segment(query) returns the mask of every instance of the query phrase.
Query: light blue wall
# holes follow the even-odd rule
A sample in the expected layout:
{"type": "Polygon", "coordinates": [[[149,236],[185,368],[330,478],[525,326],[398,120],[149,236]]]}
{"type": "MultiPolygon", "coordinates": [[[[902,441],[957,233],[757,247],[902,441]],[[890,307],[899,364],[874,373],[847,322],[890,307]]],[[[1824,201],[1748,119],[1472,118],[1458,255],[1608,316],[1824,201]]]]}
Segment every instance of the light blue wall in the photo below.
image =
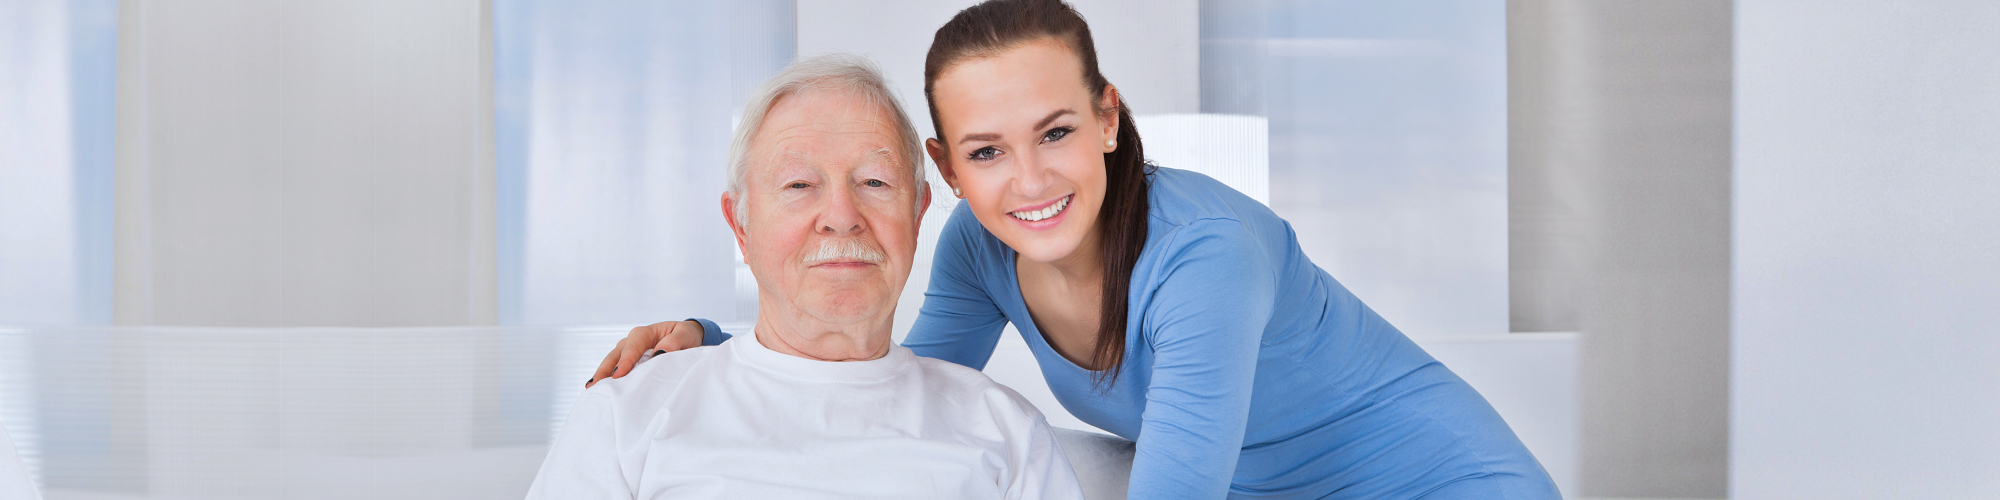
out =
{"type": "Polygon", "coordinates": [[[117,1],[0,0],[0,202],[0,302],[0,324],[108,324],[112,318],[113,118],[117,29],[117,1]]]}

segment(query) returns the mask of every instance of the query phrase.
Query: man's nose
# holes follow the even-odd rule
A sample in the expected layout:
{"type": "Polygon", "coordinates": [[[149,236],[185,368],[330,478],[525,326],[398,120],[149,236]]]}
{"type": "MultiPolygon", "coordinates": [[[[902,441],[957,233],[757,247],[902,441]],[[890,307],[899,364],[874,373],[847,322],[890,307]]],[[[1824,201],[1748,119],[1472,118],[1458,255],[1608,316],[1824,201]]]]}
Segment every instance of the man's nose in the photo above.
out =
{"type": "Polygon", "coordinates": [[[817,231],[832,236],[851,236],[860,234],[865,228],[865,221],[860,212],[857,203],[855,188],[851,185],[835,187],[827,190],[826,203],[819,218],[817,231]]]}

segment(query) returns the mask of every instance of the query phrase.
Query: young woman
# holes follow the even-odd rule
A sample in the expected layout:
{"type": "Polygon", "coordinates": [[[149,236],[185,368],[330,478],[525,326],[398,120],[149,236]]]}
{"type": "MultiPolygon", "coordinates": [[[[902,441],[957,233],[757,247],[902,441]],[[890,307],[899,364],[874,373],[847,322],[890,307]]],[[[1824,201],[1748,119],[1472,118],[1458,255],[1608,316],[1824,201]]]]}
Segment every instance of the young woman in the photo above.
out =
{"type": "MultiPolygon", "coordinates": [[[[1078,418],[1138,443],[1128,496],[1137,499],[1196,498],[1559,498],[1547,474],[1484,399],[1305,257],[1287,223],[1265,206],[1204,175],[1147,165],[1131,113],[1099,70],[1089,30],[1081,16],[1059,0],[992,0],[962,11],[937,32],[925,65],[925,89],[937,135],[926,147],[961,204],[944,227],[925,304],[904,344],[916,353],[982,369],[1007,322],[1021,331],[1059,401],[1078,418]]],[[[637,329],[606,360],[596,377],[622,376],[644,351],[719,342],[712,323],[671,322],[637,329]]]]}

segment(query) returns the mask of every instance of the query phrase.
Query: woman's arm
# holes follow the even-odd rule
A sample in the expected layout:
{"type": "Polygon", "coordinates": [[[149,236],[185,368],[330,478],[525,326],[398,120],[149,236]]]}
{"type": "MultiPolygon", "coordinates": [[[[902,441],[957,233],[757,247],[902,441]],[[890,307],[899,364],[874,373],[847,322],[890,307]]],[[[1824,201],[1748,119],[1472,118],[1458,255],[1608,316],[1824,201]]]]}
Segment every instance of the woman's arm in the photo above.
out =
{"type": "Polygon", "coordinates": [[[721,329],[711,320],[696,318],[680,321],[668,321],[633,328],[625,339],[621,339],[605,357],[584,387],[590,388],[599,380],[607,378],[621,378],[630,372],[651,353],[670,352],[694,347],[719,345],[733,336],[721,329]]]}
{"type": "Polygon", "coordinates": [[[1232,220],[1201,220],[1184,227],[1160,244],[1171,251],[1150,279],[1160,283],[1142,316],[1145,339],[1155,354],[1129,490],[1129,498],[1222,498],[1227,495],[1243,442],[1262,335],[1273,307],[1276,282],[1268,256],[1242,224],[1232,220]]]}
{"type": "Polygon", "coordinates": [[[986,291],[984,276],[1004,255],[985,242],[985,232],[969,208],[962,203],[951,214],[942,232],[934,255],[932,273],[921,312],[902,344],[919,355],[948,361],[981,370],[990,358],[1007,320],[992,297],[986,291]]]}

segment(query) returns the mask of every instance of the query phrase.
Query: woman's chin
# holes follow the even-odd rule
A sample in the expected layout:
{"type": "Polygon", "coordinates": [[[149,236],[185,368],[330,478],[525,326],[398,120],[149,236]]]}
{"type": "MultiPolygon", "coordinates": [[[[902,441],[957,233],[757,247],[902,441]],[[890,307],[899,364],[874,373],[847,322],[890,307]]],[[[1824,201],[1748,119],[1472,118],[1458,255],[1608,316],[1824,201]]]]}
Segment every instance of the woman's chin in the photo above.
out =
{"type": "Polygon", "coordinates": [[[1014,244],[1010,243],[1010,247],[1014,248],[1022,260],[1045,264],[1057,262],[1069,257],[1078,247],[1075,241],[1055,241],[1059,239],[1067,240],[1067,238],[1045,238],[1034,238],[1042,241],[1026,241],[1021,244],[1014,244]]]}

